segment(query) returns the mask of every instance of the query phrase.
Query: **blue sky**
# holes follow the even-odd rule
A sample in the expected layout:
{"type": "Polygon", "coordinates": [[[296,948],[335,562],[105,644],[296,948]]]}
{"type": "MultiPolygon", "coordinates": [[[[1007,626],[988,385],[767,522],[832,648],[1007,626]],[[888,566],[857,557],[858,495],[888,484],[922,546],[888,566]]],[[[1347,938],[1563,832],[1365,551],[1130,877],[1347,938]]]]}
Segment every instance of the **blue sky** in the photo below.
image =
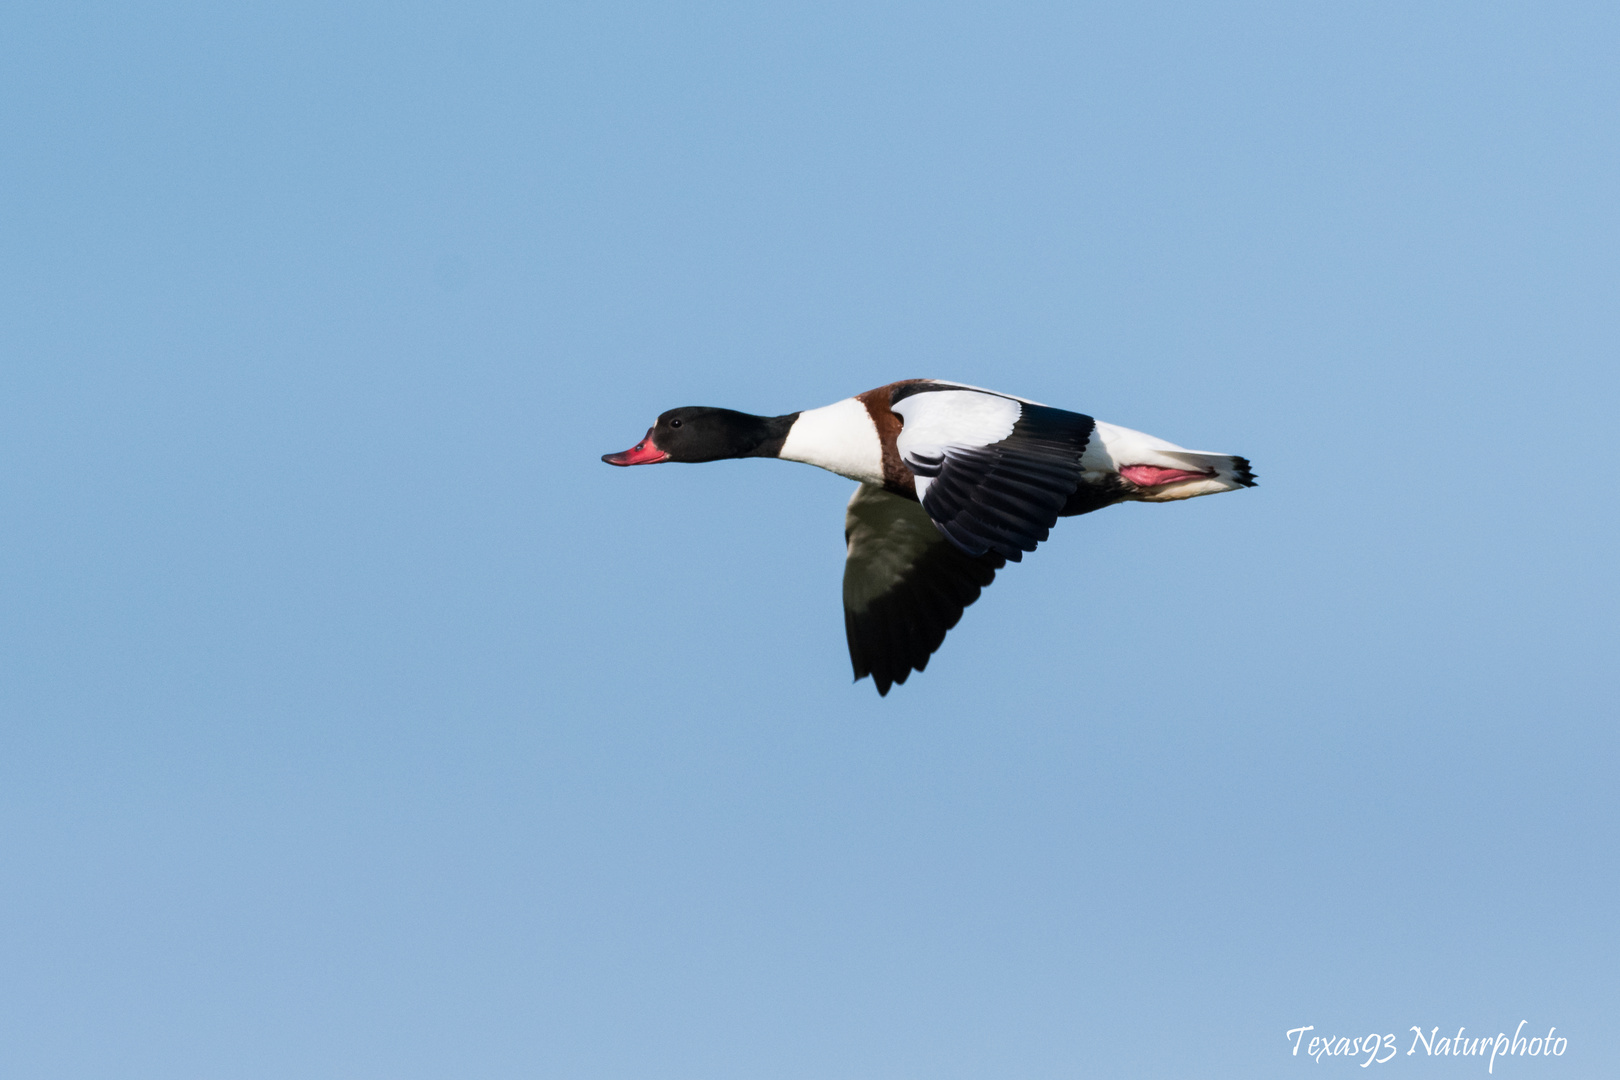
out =
{"type": "Polygon", "coordinates": [[[1402,1053],[1369,1073],[1470,1075],[1486,1064],[1405,1055],[1412,1025],[1481,1034],[1558,1025],[1565,1057],[1497,1062],[1492,1076],[1610,1076],[1620,1043],[1614,457],[1620,162],[1614,8],[1600,4],[657,5],[14,4],[0,14],[0,969],[0,1062],[15,1077],[1284,1077],[1357,1067],[1290,1055],[1285,1030],[1396,1034],[1402,1053]],[[847,480],[772,460],[618,471],[602,465],[667,408],[696,403],[783,414],[915,375],[986,385],[1255,462],[1257,490],[1074,518],[971,608],[926,673],[884,698],[850,679],[838,596],[847,480]]]}

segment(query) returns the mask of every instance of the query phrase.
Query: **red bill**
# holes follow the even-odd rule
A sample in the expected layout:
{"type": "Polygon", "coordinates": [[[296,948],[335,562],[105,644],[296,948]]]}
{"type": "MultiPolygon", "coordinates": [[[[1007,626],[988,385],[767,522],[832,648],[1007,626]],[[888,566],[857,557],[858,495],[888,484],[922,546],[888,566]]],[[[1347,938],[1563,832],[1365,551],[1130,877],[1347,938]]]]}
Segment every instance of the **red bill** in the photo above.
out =
{"type": "Polygon", "coordinates": [[[669,455],[655,446],[650,428],[643,440],[631,448],[621,453],[604,455],[602,461],[613,465],[624,466],[657,463],[668,460],[669,455]]]}

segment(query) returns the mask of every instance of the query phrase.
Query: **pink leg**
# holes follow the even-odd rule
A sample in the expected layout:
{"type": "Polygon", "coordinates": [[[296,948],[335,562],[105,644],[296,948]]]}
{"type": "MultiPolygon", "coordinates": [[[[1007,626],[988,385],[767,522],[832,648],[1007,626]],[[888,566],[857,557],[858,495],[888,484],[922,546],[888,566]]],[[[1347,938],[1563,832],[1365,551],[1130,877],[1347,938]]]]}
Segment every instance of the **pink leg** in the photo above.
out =
{"type": "Polygon", "coordinates": [[[1215,475],[1215,471],[1205,472],[1198,472],[1145,465],[1130,465],[1119,468],[1119,474],[1132,483],[1140,487],[1153,487],[1181,480],[1207,478],[1215,475]]]}

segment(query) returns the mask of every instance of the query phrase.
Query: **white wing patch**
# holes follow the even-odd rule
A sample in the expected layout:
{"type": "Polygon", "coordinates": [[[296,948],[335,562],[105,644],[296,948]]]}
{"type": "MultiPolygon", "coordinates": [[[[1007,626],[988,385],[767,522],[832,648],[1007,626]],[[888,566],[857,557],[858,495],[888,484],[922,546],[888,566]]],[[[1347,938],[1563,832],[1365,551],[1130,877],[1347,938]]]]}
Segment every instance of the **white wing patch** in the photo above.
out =
{"type": "MultiPolygon", "coordinates": [[[[964,389],[915,393],[894,404],[891,410],[902,417],[903,427],[896,440],[896,448],[906,462],[937,462],[951,448],[977,448],[1000,442],[1010,435],[1023,410],[1017,400],[992,393],[964,389]]],[[[932,477],[924,474],[931,470],[914,470],[918,499],[924,498],[932,477]]]]}
{"type": "Polygon", "coordinates": [[[1031,405],[1043,405],[1044,403],[989,389],[968,384],[946,380],[935,380],[927,380],[935,386],[943,386],[970,391],[974,391],[1031,405]]]}
{"type": "Polygon", "coordinates": [[[913,474],[917,496],[936,527],[965,554],[976,557],[990,551],[1015,562],[1045,539],[1082,480],[1081,456],[1092,433],[1093,418],[972,389],[924,389],[907,394],[890,406],[904,421],[895,443],[901,459],[913,474]]]}

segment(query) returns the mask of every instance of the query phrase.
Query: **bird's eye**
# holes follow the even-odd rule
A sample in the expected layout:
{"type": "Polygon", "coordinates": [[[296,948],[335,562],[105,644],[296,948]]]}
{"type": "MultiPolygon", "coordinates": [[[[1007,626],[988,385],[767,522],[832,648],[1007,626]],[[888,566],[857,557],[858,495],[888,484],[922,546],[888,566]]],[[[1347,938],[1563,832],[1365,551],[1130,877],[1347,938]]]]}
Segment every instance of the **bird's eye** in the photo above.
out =
{"type": "Polygon", "coordinates": [[[678,428],[682,426],[682,420],[677,418],[678,419],[672,419],[670,423],[671,428],[678,428]]]}

